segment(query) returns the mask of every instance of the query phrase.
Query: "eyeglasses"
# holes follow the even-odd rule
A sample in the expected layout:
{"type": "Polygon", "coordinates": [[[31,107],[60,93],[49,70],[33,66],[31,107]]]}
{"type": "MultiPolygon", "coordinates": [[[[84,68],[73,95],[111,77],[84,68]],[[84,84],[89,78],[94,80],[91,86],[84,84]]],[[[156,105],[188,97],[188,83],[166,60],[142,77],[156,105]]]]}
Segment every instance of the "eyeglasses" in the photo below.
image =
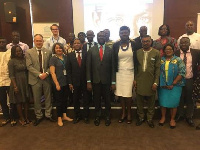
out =
{"type": "Polygon", "coordinates": [[[55,31],[60,29],[52,29],[50,30],[55,30],[55,31]]]}

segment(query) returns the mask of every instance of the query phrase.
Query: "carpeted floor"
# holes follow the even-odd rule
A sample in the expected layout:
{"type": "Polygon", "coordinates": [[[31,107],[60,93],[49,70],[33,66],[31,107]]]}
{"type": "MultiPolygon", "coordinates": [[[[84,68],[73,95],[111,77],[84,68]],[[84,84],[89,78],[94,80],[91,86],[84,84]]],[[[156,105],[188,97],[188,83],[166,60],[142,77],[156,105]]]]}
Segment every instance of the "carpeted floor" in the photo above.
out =
{"type": "MultiPolygon", "coordinates": [[[[155,120],[156,127],[153,129],[148,127],[146,123],[142,124],[140,127],[135,126],[135,118],[132,124],[129,125],[125,123],[120,124],[116,118],[112,120],[111,126],[107,127],[104,124],[104,120],[102,120],[100,126],[97,127],[93,125],[93,120],[90,120],[90,124],[86,124],[82,121],[77,124],[73,124],[72,122],[65,122],[63,127],[58,127],[57,123],[53,123],[46,120],[44,120],[36,127],[32,125],[25,127],[20,126],[19,123],[14,128],[9,125],[0,128],[0,150],[130,150],[196,150],[200,150],[200,131],[195,130],[195,128],[190,127],[183,121],[177,124],[176,129],[170,129],[168,122],[162,127],[158,126],[158,120],[155,120]]],[[[200,120],[195,120],[196,123],[200,123],[200,120]]]]}

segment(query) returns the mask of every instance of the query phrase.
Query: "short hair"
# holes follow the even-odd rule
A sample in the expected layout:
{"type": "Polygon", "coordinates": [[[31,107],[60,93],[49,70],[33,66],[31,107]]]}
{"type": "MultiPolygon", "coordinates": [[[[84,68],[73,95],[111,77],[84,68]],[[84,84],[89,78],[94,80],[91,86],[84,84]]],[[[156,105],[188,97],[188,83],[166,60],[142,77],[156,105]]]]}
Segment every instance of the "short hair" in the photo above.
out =
{"type": "Polygon", "coordinates": [[[149,35],[143,35],[145,36],[141,37],[141,39],[146,38],[150,38],[151,40],[151,36],[149,35]]]}
{"type": "Polygon", "coordinates": [[[77,40],[81,41],[80,40],[79,38],[75,38],[74,41],[77,40]]]}
{"type": "Polygon", "coordinates": [[[174,52],[174,45],[173,45],[169,43],[165,45],[164,44],[163,51],[165,51],[166,47],[169,46],[171,47],[174,52]]]}
{"type": "Polygon", "coordinates": [[[126,30],[128,30],[130,33],[130,28],[127,26],[121,26],[119,31],[126,30]]]}
{"type": "Polygon", "coordinates": [[[42,37],[43,40],[43,37],[42,34],[36,34],[35,33],[34,38],[37,36],[38,36],[42,37]]]}
{"type": "Polygon", "coordinates": [[[50,27],[51,31],[52,30],[52,26],[56,26],[59,30],[59,26],[56,24],[52,24],[50,27]]]}
{"type": "Polygon", "coordinates": [[[11,49],[11,59],[14,58],[16,58],[16,50],[18,47],[22,50],[22,54],[24,58],[24,54],[22,48],[20,46],[16,45],[17,46],[13,46],[11,49]]]}
{"type": "Polygon", "coordinates": [[[78,38],[82,33],[86,38],[86,34],[83,32],[79,32],[78,34],[78,38]]]}
{"type": "Polygon", "coordinates": [[[98,37],[98,34],[103,33],[105,36],[105,32],[103,31],[99,31],[97,34],[98,37]]]}
{"type": "Polygon", "coordinates": [[[60,46],[60,47],[64,53],[64,50],[65,52],[63,44],[59,43],[55,43],[52,48],[52,53],[55,54],[55,49],[56,45],[60,46]]]}
{"type": "Polygon", "coordinates": [[[169,25],[165,24],[164,24],[160,26],[158,31],[158,35],[161,36],[160,31],[163,26],[166,26],[167,30],[167,36],[171,35],[170,34],[170,30],[169,25]]]}

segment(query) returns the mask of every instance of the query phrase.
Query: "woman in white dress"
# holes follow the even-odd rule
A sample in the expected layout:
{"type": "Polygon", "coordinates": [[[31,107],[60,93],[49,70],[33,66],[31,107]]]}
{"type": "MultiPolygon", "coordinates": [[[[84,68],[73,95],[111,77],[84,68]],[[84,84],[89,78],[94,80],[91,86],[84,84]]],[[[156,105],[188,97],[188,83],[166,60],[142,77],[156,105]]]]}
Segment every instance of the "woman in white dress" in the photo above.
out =
{"type": "Polygon", "coordinates": [[[132,123],[131,114],[132,95],[134,76],[134,65],[136,64],[135,59],[136,54],[134,53],[136,52],[135,47],[135,43],[134,41],[130,41],[129,37],[130,33],[130,31],[129,27],[125,26],[122,26],[119,32],[120,40],[113,45],[113,51],[115,60],[116,80],[116,90],[115,95],[119,97],[120,97],[121,106],[122,108],[122,113],[118,123],[120,123],[124,122],[125,119],[127,119],[127,123],[130,124],[132,123]],[[126,111],[126,106],[127,108],[127,114],[126,111]]]}

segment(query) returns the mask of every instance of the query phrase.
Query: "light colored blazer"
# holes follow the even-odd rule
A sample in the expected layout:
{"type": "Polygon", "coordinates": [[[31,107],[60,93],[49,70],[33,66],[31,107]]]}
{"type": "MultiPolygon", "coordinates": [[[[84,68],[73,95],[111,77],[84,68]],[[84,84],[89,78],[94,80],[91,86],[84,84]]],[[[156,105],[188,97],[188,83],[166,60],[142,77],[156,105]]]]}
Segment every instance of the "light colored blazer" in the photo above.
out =
{"type": "MultiPolygon", "coordinates": [[[[40,80],[39,75],[40,73],[41,75],[40,68],[39,57],[37,51],[37,50],[35,47],[26,51],[26,64],[28,71],[28,82],[30,85],[34,85],[40,80]]],[[[43,56],[43,66],[44,72],[48,72],[49,74],[49,61],[52,56],[52,52],[44,48],[41,49],[43,56]]],[[[44,80],[49,80],[49,77],[48,77],[44,80]]]]}

